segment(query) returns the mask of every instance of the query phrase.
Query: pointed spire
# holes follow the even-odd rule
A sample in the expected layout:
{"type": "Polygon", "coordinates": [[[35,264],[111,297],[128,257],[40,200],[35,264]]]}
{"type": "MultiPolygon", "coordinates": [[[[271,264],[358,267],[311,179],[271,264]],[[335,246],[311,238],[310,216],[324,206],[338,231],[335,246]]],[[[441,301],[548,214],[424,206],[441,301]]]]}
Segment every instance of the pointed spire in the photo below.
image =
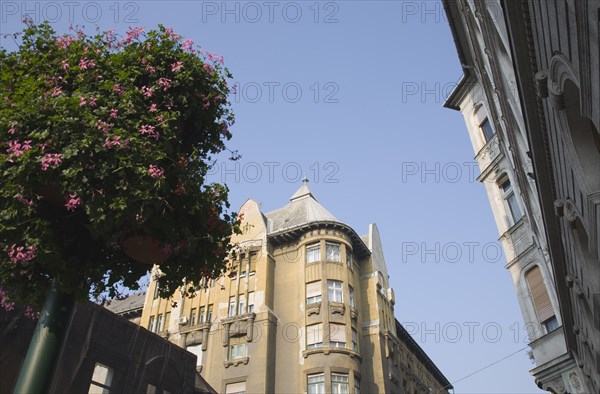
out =
{"type": "Polygon", "coordinates": [[[308,186],[309,179],[308,181],[308,179],[305,175],[302,180],[303,184],[302,185],[294,194],[290,199],[290,201],[294,201],[306,196],[309,196],[316,200],[314,196],[310,190],[308,186]]]}

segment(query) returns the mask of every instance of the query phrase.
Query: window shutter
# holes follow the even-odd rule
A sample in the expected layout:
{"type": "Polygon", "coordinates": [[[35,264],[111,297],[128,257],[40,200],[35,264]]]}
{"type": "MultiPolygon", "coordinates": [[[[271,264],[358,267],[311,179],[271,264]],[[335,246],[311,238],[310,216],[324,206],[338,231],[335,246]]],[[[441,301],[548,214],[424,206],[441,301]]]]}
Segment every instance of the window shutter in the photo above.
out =
{"type": "Polygon", "coordinates": [[[323,323],[318,323],[320,324],[310,325],[312,326],[307,326],[307,345],[309,345],[322,342],[323,323]]]}
{"type": "Polygon", "coordinates": [[[236,337],[230,338],[229,343],[230,346],[241,344],[245,344],[247,340],[248,339],[244,336],[240,336],[236,337]]]}
{"type": "Polygon", "coordinates": [[[321,281],[317,281],[315,282],[311,282],[306,284],[306,298],[314,297],[317,296],[321,295],[321,281]]]}
{"type": "Polygon", "coordinates": [[[550,299],[543,280],[539,267],[535,267],[526,273],[526,278],[531,294],[539,323],[543,323],[550,318],[555,315],[551,304],[550,299]]]}
{"type": "Polygon", "coordinates": [[[346,338],[345,325],[339,324],[330,324],[330,342],[346,342],[346,338]]]}
{"type": "Polygon", "coordinates": [[[245,393],[246,391],[246,382],[244,381],[245,382],[240,382],[231,384],[227,384],[226,387],[225,393],[228,394],[241,393],[245,393]]]}

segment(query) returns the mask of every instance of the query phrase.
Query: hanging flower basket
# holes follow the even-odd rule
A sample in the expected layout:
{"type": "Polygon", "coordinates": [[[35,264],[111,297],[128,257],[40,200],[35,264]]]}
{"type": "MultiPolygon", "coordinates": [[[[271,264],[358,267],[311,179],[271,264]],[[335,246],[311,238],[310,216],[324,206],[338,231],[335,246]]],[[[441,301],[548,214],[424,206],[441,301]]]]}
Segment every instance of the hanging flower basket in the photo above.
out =
{"type": "Polygon", "coordinates": [[[164,27],[147,32],[142,28],[131,28],[123,35],[108,31],[91,36],[77,26],[65,35],[57,35],[48,24],[36,25],[29,21],[16,51],[0,50],[0,173],[4,174],[0,194],[0,282],[4,290],[0,301],[17,300],[25,304],[40,305],[49,289],[50,279],[55,279],[62,292],[75,292],[81,300],[100,295],[115,296],[118,287],[139,288],[138,280],[147,273],[150,264],[159,264],[163,274],[160,278],[161,296],[168,296],[186,280],[197,282],[206,276],[217,277],[224,271],[232,233],[239,230],[236,214],[228,212],[228,189],[221,184],[206,184],[205,179],[214,156],[224,150],[234,119],[228,100],[230,74],[224,66],[222,57],[203,50],[164,27]]]}
{"type": "Polygon", "coordinates": [[[38,195],[52,205],[59,207],[64,207],[65,202],[65,197],[61,190],[60,186],[55,183],[50,183],[42,185],[39,190],[38,195]]]}
{"type": "Polygon", "coordinates": [[[132,259],[138,262],[151,265],[156,264],[162,264],[171,254],[169,248],[161,245],[160,242],[147,235],[137,234],[135,235],[131,235],[124,239],[121,245],[124,253],[132,259]]]}

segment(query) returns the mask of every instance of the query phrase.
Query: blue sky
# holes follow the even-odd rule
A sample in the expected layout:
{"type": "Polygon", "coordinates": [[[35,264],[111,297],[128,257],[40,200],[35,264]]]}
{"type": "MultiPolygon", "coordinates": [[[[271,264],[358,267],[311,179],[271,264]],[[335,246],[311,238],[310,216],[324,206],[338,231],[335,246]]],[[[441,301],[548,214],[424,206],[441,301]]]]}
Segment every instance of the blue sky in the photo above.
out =
{"type": "Polygon", "coordinates": [[[248,197],[257,200],[265,213],[284,205],[299,186],[302,175],[309,177],[311,189],[323,206],[362,235],[367,232],[369,222],[378,224],[396,300],[395,314],[450,381],[454,383],[456,393],[538,393],[529,371],[533,367],[525,349],[463,380],[459,379],[526,347],[527,340],[513,286],[497,241],[498,234],[483,186],[474,179],[479,172],[473,162],[474,155],[461,114],[442,107],[443,101],[462,74],[452,38],[440,1],[323,1],[269,2],[155,1],[39,2],[3,1],[0,5],[0,32],[21,31],[21,13],[28,13],[37,23],[49,18],[58,31],[65,31],[70,23],[123,31],[129,26],[152,28],[160,22],[212,52],[223,55],[239,91],[232,101],[237,120],[229,146],[243,154],[240,162],[220,161],[212,173],[213,180],[225,182],[230,187],[232,208],[237,209],[248,197]]]}

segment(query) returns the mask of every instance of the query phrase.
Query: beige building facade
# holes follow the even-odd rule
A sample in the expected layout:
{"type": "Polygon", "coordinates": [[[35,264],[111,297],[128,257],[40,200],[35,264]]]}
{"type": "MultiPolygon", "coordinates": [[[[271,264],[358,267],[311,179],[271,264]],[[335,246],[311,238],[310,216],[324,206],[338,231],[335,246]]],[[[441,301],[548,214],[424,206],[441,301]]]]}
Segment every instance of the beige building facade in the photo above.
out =
{"type": "MultiPolygon", "coordinates": [[[[372,223],[367,234],[361,237],[349,226],[338,220],[317,202],[306,181],[283,208],[263,214],[255,201],[248,199],[239,212],[243,214],[242,233],[232,237],[237,256],[227,262],[229,269],[227,276],[197,284],[194,298],[182,298],[178,291],[170,301],[158,297],[154,276],[150,283],[141,319],[141,325],[197,355],[197,368],[210,385],[221,393],[399,393],[415,394],[446,393],[453,387],[394,317],[394,292],[390,287],[386,264],[377,227],[372,223]]],[[[155,267],[153,275],[160,275],[160,270],[155,267]]]]}
{"type": "Polygon", "coordinates": [[[485,186],[508,262],[506,266],[512,276],[536,366],[531,372],[540,388],[556,393],[599,393],[600,388],[600,143],[598,128],[600,121],[600,77],[598,24],[600,0],[557,0],[539,1],[517,0],[443,0],[465,75],[444,105],[462,112],[481,172],[479,179],[485,186]]]}

